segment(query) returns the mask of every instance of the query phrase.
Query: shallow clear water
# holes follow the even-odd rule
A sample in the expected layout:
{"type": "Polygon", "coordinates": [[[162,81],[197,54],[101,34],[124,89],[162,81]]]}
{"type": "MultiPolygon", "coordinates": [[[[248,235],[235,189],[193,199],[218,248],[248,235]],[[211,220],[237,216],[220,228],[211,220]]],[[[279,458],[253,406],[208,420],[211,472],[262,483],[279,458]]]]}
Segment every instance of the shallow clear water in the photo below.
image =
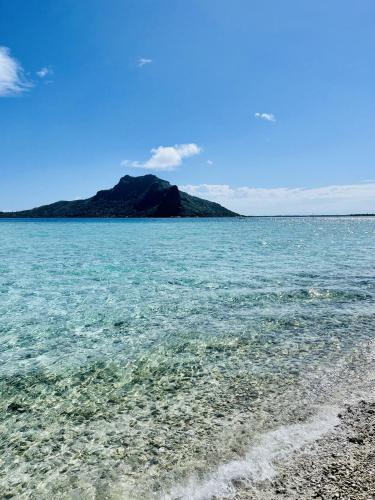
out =
{"type": "MultiPolygon", "coordinates": [[[[184,485],[200,481],[245,456],[261,435],[311,420],[328,401],[338,403],[342,394],[352,392],[362,378],[369,343],[375,336],[375,218],[258,218],[250,219],[100,220],[0,220],[0,417],[0,496],[35,498],[193,498],[184,485]]],[[[195,498],[210,498],[210,493],[200,493],[195,498]]]]}

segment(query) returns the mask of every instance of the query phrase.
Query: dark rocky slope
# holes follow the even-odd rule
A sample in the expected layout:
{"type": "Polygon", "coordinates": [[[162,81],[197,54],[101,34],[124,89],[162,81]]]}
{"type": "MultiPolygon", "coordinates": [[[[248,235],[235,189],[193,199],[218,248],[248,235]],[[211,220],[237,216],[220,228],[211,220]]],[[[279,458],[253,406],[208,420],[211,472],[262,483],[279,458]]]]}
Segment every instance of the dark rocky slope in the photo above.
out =
{"type": "Polygon", "coordinates": [[[17,212],[0,213],[0,217],[30,217],[34,218],[65,217],[231,217],[239,215],[216,203],[201,199],[180,191],[178,187],[153,175],[147,175],[136,177],[126,175],[111,189],[98,191],[95,196],[87,199],[72,201],[60,201],[52,204],[17,212]]]}

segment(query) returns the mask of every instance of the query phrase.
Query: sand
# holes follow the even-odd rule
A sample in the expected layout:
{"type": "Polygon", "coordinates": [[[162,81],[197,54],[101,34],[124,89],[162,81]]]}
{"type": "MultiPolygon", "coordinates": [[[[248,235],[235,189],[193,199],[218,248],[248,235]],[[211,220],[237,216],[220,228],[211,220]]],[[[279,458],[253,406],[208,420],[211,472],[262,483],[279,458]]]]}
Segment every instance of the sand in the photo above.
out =
{"type": "Polygon", "coordinates": [[[349,500],[375,499],[375,402],[362,400],[358,403],[347,406],[338,414],[339,423],[334,430],[314,443],[294,453],[287,461],[277,464],[277,475],[274,479],[253,485],[237,483],[238,491],[234,498],[243,500],[254,499],[258,500],[287,499],[297,500],[306,499],[334,499],[338,498],[349,500]]]}

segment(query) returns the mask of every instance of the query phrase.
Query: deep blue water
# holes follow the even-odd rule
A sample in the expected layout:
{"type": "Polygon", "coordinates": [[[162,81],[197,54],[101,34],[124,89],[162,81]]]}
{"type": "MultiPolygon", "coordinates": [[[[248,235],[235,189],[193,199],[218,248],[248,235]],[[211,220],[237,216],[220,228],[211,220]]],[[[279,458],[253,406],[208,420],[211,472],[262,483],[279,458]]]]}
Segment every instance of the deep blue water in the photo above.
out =
{"type": "Polygon", "coordinates": [[[290,218],[130,220],[0,220],[0,323],[1,431],[0,495],[22,495],[26,498],[160,498],[191,477],[203,478],[224,463],[241,458],[259,436],[274,429],[311,419],[325,403],[353,391],[375,332],[375,218],[290,218]]]}

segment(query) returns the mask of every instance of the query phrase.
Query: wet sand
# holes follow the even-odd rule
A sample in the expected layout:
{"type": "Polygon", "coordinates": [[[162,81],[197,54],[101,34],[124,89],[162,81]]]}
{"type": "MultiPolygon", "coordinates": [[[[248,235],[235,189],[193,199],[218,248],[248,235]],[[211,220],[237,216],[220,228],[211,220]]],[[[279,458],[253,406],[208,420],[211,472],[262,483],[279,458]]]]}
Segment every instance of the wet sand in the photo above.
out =
{"type": "Polygon", "coordinates": [[[252,499],[262,500],[285,499],[299,500],[304,499],[327,499],[366,500],[375,499],[375,402],[362,400],[354,405],[346,405],[339,415],[339,423],[332,432],[326,435],[314,443],[296,452],[285,462],[277,464],[277,476],[272,480],[267,480],[254,486],[237,482],[237,494],[233,497],[237,500],[252,499]]]}

